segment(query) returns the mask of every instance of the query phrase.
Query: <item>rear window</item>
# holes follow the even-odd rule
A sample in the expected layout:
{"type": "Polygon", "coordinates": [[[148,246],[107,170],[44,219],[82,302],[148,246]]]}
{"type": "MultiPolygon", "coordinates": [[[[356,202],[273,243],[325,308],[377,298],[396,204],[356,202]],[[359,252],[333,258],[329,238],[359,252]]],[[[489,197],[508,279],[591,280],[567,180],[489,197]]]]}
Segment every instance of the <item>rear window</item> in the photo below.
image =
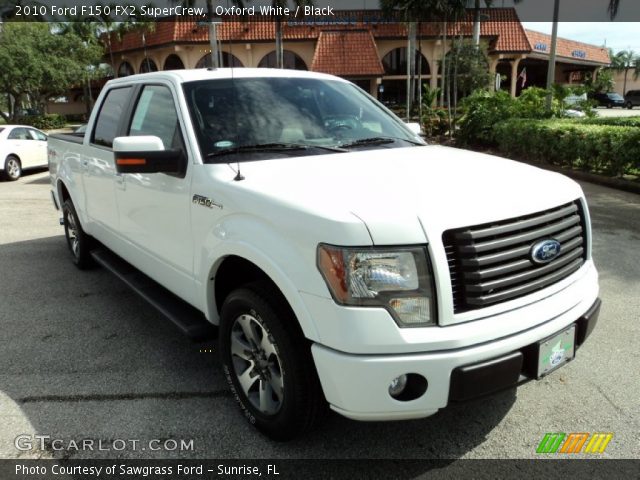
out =
{"type": "Polygon", "coordinates": [[[118,131],[123,114],[130,96],[131,87],[119,88],[109,91],[103,103],[97,119],[92,138],[92,143],[102,146],[112,148],[114,138],[118,135],[118,131]]]}

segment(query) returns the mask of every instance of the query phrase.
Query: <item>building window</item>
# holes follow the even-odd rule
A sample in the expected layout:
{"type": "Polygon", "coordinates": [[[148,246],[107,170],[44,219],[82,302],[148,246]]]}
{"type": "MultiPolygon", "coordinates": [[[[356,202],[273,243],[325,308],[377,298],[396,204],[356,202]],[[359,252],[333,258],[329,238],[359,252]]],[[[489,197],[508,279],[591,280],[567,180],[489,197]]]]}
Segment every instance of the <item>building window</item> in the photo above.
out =
{"type": "Polygon", "coordinates": [[[158,71],[158,67],[154,61],[148,58],[145,58],[142,62],[141,66],[140,67],[140,71],[141,73],[154,72],[158,71]]]}
{"type": "MultiPolygon", "coordinates": [[[[289,50],[285,50],[283,54],[283,65],[285,69],[302,70],[306,71],[308,68],[306,64],[300,56],[289,50]]],[[[260,68],[277,68],[276,56],[276,52],[274,51],[262,58],[258,66],[260,68]]]]}
{"type": "Polygon", "coordinates": [[[170,54],[165,61],[163,70],[180,70],[185,69],[184,65],[181,59],[177,55],[173,54],[170,54]]]}
{"type": "MultiPolygon", "coordinates": [[[[407,67],[408,49],[405,47],[401,47],[393,50],[383,57],[382,62],[386,75],[396,75],[407,76],[407,67]]],[[[415,64],[417,73],[420,60],[422,60],[421,67],[421,75],[430,75],[430,68],[427,59],[418,51],[416,51],[416,57],[415,64]]]]}
{"type": "MultiPolygon", "coordinates": [[[[244,67],[241,61],[234,55],[227,52],[222,52],[222,67],[229,67],[240,68],[244,67]]],[[[206,54],[198,61],[195,68],[210,68],[212,65],[211,58],[211,54],[206,54]]]]}
{"type": "Polygon", "coordinates": [[[118,77],[125,77],[131,75],[135,73],[133,68],[129,62],[125,61],[120,64],[120,65],[118,69],[118,77]]]}

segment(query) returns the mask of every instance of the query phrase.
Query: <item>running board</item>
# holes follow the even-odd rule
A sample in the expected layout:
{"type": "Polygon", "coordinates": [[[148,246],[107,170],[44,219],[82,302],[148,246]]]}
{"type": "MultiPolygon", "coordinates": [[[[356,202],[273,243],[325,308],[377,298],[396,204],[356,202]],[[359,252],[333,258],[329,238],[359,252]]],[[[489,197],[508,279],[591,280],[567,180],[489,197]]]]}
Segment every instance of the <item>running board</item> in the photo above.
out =
{"type": "Polygon", "coordinates": [[[134,291],[143,298],[178,327],[181,332],[193,340],[202,340],[214,337],[217,331],[216,327],[207,321],[203,313],[181,299],[121,258],[107,249],[99,248],[92,251],[91,255],[97,263],[114,274],[134,291]]]}

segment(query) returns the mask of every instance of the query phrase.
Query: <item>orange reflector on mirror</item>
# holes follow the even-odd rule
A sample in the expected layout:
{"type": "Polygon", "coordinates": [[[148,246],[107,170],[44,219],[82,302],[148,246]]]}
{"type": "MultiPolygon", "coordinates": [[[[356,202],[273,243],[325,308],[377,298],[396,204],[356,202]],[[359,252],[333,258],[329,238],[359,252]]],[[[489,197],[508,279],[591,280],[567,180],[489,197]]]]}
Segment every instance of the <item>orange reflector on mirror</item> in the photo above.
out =
{"type": "Polygon", "coordinates": [[[146,159],[125,158],[120,158],[122,159],[117,159],[117,164],[120,165],[146,165],[146,159]]]}

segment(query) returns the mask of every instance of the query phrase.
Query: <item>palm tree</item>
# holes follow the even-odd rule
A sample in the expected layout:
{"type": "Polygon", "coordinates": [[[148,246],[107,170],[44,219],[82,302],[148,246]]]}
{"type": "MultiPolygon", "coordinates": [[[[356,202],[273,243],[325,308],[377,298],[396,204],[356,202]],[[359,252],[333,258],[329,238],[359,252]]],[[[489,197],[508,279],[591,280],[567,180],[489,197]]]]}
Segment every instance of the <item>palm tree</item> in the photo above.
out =
{"type": "Polygon", "coordinates": [[[623,96],[627,91],[627,82],[628,74],[630,69],[634,69],[634,80],[636,80],[640,74],[640,58],[637,53],[632,50],[623,50],[612,56],[612,52],[610,49],[610,56],[612,61],[611,68],[615,71],[624,73],[623,96]]]}
{"type": "Polygon", "coordinates": [[[608,8],[608,11],[610,15],[611,20],[613,20],[617,15],[619,10],[620,4],[620,0],[610,0],[608,8]]]}
{"type": "MultiPolygon", "coordinates": [[[[474,0],[473,39],[475,45],[479,45],[480,41],[481,21],[481,16],[480,12],[481,8],[481,3],[484,2],[486,8],[491,8],[494,2],[493,0],[474,0]]],[[[522,0],[514,0],[515,4],[521,3],[522,0]]]]}
{"type": "MultiPolygon", "coordinates": [[[[284,68],[284,51],[283,42],[282,19],[282,15],[275,15],[275,34],[276,56],[276,66],[281,69],[284,68]]],[[[287,7],[289,3],[288,0],[272,0],[272,7],[278,10],[287,7]]],[[[294,0],[295,7],[313,6],[313,0],[294,0]]]]}
{"type": "MultiPolygon", "coordinates": [[[[441,22],[443,44],[442,77],[441,102],[444,106],[446,70],[446,58],[445,60],[447,37],[447,24],[449,20],[454,20],[466,11],[466,0],[381,0],[381,9],[386,16],[396,18],[399,13],[404,22],[410,25],[420,21],[441,22]]],[[[407,58],[410,70],[408,76],[412,78],[415,74],[415,47],[416,41],[415,36],[416,28],[408,27],[409,37],[409,50],[407,54],[407,58]]],[[[407,88],[407,115],[409,115],[411,103],[411,89],[407,88]]]]}
{"type": "MultiPolygon", "coordinates": [[[[206,0],[207,17],[209,22],[209,39],[211,50],[211,67],[216,68],[220,67],[217,36],[217,26],[213,21],[215,10],[212,0],[206,0]]],[[[186,8],[189,8],[194,6],[197,0],[170,0],[174,4],[179,4],[186,8]]],[[[233,0],[232,3],[238,6],[243,6],[243,0],[233,0]]]]}

